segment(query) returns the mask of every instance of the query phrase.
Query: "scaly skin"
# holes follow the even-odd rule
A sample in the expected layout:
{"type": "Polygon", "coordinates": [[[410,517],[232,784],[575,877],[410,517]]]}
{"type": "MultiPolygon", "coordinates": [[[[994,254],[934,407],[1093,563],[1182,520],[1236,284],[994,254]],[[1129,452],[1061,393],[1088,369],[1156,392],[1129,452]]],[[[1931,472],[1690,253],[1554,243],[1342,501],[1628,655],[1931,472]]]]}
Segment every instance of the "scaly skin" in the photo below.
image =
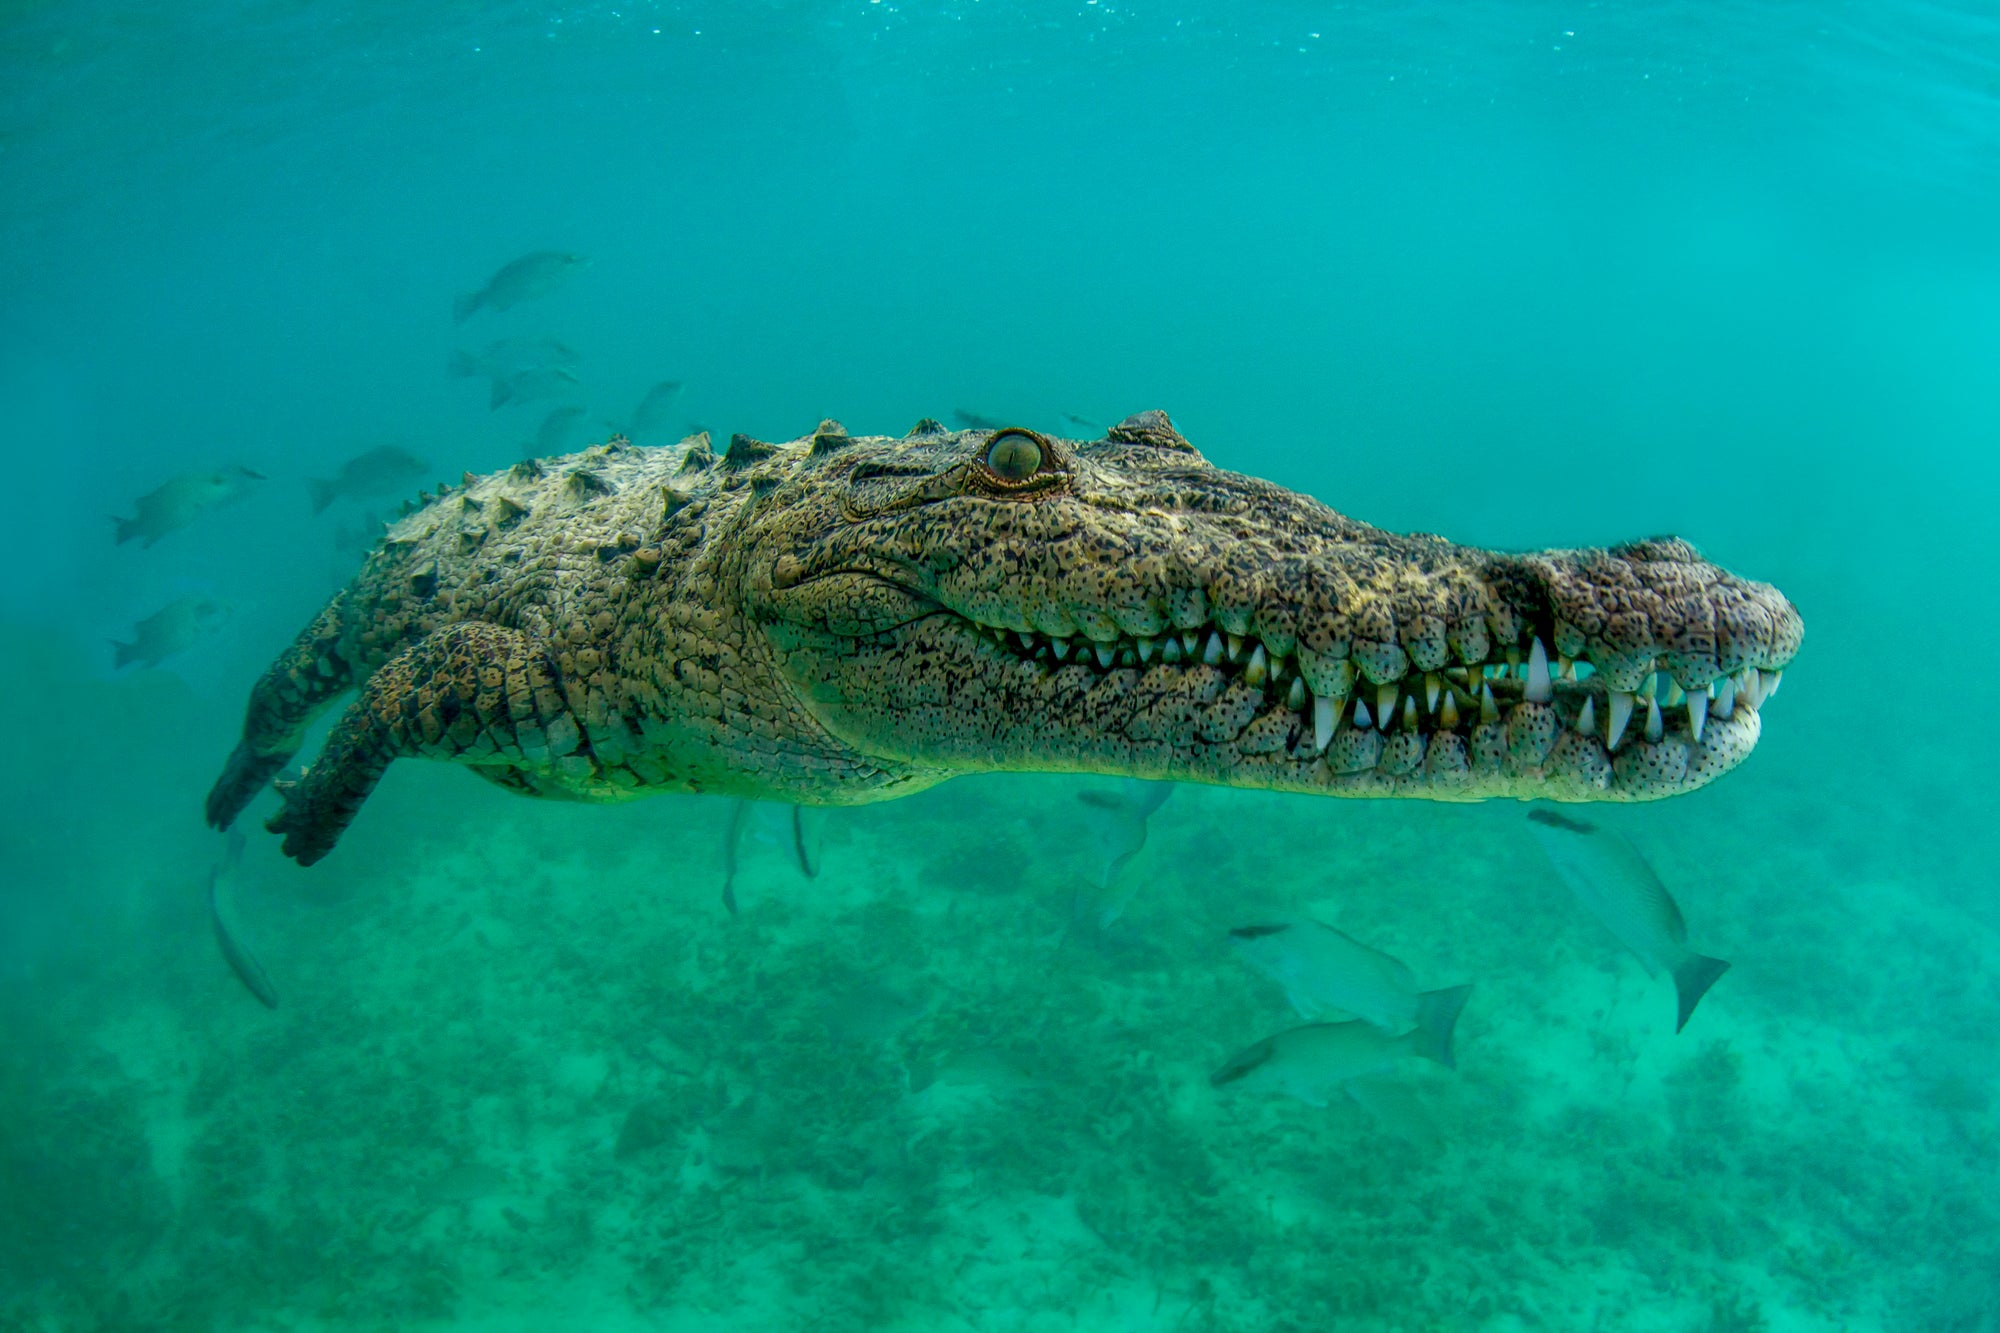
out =
{"type": "Polygon", "coordinates": [[[210,822],[225,828],[292,756],[313,713],[350,687],[360,692],[269,826],[303,865],[325,856],[391,761],[406,756],[452,759],[521,792],[605,801],[672,789],[832,805],[884,800],[975,770],[1077,771],[1355,796],[1639,801],[1695,789],[1742,761],[1759,738],[1759,706],[1801,641],[1798,614],[1774,588],[1732,577],[1672,538],[1614,548],[1505,554],[1377,530],[1276,485],[1210,467],[1160,413],[1144,413],[1092,443],[922,424],[906,438],[850,437],[834,422],[783,446],[737,437],[723,458],[699,435],[671,449],[638,450],[622,442],[476,479],[409,514],[254,688],[241,742],[207,801],[210,822]]]}

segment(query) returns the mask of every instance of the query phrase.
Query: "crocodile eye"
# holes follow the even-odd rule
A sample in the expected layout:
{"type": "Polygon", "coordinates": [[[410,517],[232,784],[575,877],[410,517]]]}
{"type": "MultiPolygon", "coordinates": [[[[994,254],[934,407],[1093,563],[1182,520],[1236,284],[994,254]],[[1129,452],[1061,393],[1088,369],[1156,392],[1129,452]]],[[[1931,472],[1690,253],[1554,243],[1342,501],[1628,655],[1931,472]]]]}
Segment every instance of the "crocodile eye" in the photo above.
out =
{"type": "Polygon", "coordinates": [[[1032,434],[1021,430],[1001,431],[991,438],[985,458],[986,466],[1002,480],[1013,482],[1026,480],[1039,470],[1043,461],[1043,451],[1039,442],[1032,434]]]}

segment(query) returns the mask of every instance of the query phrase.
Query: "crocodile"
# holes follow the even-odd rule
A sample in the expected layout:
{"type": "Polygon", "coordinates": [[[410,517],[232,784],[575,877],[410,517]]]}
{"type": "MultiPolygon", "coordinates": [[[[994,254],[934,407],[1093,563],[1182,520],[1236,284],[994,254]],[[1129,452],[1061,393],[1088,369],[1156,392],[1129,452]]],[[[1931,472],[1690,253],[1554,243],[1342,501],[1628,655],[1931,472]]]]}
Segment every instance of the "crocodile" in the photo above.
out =
{"type": "Polygon", "coordinates": [[[903,437],[852,435],[832,419],[786,443],[735,435],[719,454],[704,433],[667,447],[637,448],[624,438],[441,488],[389,527],[351,584],[334,596],[253,687],[241,738],[207,800],[208,822],[223,829],[274,779],[284,799],[267,826],[301,865],[326,856],[393,760],[450,759],[515,792],[604,802],[675,790],[828,805],[881,801],[977,770],[1066,771],[1358,797],[1638,801],[1692,791],[1744,761],[1761,736],[1761,710],[1802,641],[1801,617],[1778,590],[1711,565],[1682,539],[1509,554],[1378,529],[1273,483],[1211,466],[1161,412],[1142,412],[1086,442],[1017,427],[953,431],[928,418],[903,437]],[[315,713],[355,691],[309,768],[279,781],[315,713]]]}

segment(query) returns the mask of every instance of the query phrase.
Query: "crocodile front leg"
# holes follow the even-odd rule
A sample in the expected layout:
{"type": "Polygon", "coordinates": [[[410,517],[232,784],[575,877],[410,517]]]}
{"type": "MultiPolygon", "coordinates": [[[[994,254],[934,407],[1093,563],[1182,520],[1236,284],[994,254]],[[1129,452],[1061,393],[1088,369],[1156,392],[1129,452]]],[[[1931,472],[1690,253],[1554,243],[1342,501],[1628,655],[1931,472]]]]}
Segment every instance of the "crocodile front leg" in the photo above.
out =
{"type": "Polygon", "coordinates": [[[262,676],[252,691],[240,740],[206,799],[206,818],[215,829],[227,829],[249,803],[293,757],[313,716],[352,685],[352,671],[338,648],[343,629],[344,592],[335,596],[262,676]]]}
{"type": "Polygon", "coordinates": [[[283,851],[303,865],[312,865],[329,852],[392,761],[409,755],[507,767],[556,767],[586,778],[595,768],[586,739],[569,710],[554,663],[540,642],[516,630],[475,621],[442,628],[397,654],[375,672],[332,731],[321,754],[297,783],[280,787],[285,806],[266,826],[284,836],[283,851]]]}

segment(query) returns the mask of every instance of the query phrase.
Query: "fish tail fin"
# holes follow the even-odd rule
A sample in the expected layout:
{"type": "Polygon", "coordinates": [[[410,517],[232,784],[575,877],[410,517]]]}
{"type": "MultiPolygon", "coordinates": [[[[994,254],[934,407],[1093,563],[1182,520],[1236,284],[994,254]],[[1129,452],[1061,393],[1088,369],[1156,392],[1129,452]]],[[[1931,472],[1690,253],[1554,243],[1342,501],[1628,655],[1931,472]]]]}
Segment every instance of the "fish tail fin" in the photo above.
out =
{"type": "Polygon", "coordinates": [[[336,499],[337,483],[329,479],[310,479],[308,483],[311,499],[312,512],[316,515],[324,511],[336,499]]]}
{"type": "Polygon", "coordinates": [[[462,294],[454,299],[453,314],[455,324],[462,324],[478,310],[483,302],[484,292],[462,294]]]}
{"type": "Polygon", "coordinates": [[[111,519],[115,526],[115,545],[121,545],[139,534],[139,522],[138,518],[128,519],[113,515],[111,519]]]}
{"type": "Polygon", "coordinates": [[[140,654],[140,646],[135,643],[123,643],[116,640],[110,640],[111,644],[114,649],[114,669],[121,669],[137,658],[140,654]]]}
{"type": "Polygon", "coordinates": [[[1473,987],[1468,984],[1420,993],[1418,997],[1417,1025],[1408,1036],[1409,1053],[1435,1062],[1449,1069],[1456,1068],[1452,1047],[1454,1027],[1473,987]]]}
{"type": "Polygon", "coordinates": [[[1696,1006],[1709,989],[1731,966],[1728,961],[1696,954],[1691,955],[1674,968],[1672,974],[1676,987],[1678,1000],[1677,1033],[1684,1028],[1696,1006]]]}

